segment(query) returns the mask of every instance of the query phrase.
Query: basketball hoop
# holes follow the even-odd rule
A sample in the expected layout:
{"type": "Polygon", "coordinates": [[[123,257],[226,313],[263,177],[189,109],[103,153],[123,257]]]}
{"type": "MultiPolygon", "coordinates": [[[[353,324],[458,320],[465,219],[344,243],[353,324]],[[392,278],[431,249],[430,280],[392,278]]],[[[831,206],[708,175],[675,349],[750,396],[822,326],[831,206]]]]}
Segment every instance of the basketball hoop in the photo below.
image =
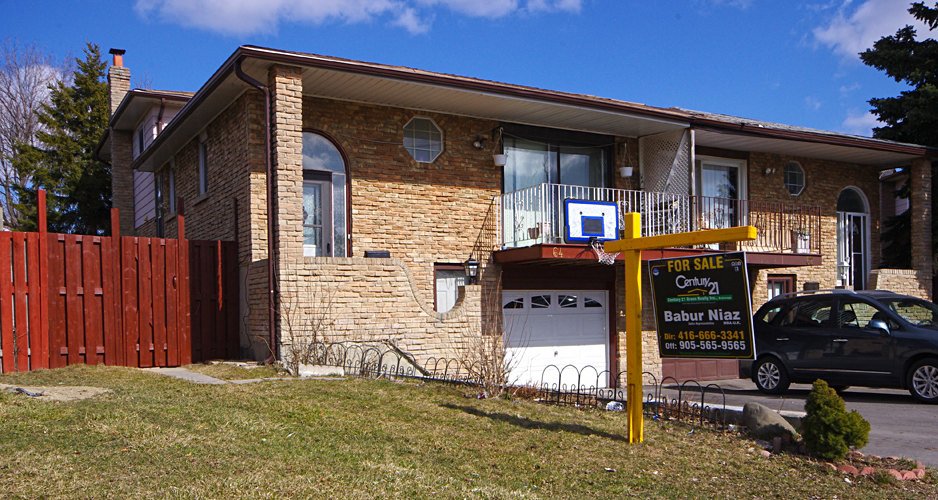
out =
{"type": "Polygon", "coordinates": [[[619,254],[619,252],[613,253],[608,253],[604,251],[603,243],[597,239],[591,239],[590,244],[591,248],[598,258],[599,263],[606,265],[614,265],[615,261],[619,254]]]}

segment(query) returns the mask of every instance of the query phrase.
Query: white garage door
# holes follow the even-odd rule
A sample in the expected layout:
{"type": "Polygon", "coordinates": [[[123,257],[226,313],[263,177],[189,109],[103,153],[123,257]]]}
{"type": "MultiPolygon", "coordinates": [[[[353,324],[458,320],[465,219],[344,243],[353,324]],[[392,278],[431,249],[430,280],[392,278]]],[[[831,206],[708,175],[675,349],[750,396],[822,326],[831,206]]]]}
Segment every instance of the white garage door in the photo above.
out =
{"type": "Polygon", "coordinates": [[[607,383],[608,349],[608,316],[606,291],[555,291],[503,290],[503,317],[505,329],[506,361],[510,370],[510,382],[514,384],[536,385],[549,384],[577,385],[605,387],[607,383]]]}

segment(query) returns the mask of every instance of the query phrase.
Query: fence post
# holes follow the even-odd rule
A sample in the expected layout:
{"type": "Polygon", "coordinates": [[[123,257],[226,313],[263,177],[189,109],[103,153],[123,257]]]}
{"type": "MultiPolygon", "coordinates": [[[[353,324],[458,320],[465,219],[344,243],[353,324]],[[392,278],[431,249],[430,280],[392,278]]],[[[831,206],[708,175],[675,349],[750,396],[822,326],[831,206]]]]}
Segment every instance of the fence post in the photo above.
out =
{"type": "Polygon", "coordinates": [[[115,364],[119,366],[127,366],[126,354],[126,333],[123,327],[124,312],[123,303],[122,240],[118,208],[112,208],[110,213],[111,219],[111,251],[112,277],[114,285],[112,289],[112,301],[109,306],[114,312],[114,331],[116,355],[115,364]]]}
{"type": "Polygon", "coordinates": [[[46,191],[41,189],[38,192],[37,208],[39,240],[39,276],[40,286],[39,307],[40,311],[39,318],[40,352],[37,357],[39,361],[37,368],[48,368],[50,364],[50,351],[49,346],[51,342],[49,328],[49,306],[48,301],[51,294],[49,290],[48,268],[49,264],[48,241],[46,191]]]}
{"type": "Polygon", "coordinates": [[[185,234],[185,209],[183,197],[177,197],[177,237],[178,241],[177,264],[178,287],[177,292],[177,328],[179,344],[179,359],[181,365],[187,365],[192,363],[192,342],[191,325],[190,296],[189,253],[189,246],[185,234]]]}

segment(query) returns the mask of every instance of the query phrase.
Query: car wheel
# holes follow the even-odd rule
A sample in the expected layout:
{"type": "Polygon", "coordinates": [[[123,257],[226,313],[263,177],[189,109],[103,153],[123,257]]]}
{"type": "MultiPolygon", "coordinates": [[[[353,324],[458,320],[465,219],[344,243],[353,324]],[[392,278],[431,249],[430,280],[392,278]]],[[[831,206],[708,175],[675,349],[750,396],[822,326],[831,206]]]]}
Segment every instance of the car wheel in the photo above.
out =
{"type": "Polygon", "coordinates": [[[916,362],[910,369],[908,375],[908,387],[910,392],[914,398],[920,401],[928,403],[938,403],[938,359],[926,359],[916,362]]]}
{"type": "Polygon", "coordinates": [[[759,391],[768,394],[782,394],[788,389],[790,382],[786,370],[780,361],[776,357],[768,356],[758,360],[755,365],[753,371],[753,379],[759,391]]]}

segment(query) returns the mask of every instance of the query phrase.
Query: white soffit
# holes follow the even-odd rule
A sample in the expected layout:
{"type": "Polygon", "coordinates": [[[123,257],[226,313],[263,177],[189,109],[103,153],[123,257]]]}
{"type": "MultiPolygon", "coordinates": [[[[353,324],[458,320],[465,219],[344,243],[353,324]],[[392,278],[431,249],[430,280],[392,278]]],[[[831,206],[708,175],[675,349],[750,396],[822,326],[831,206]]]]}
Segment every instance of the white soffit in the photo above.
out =
{"type": "Polygon", "coordinates": [[[760,152],[837,161],[839,162],[878,166],[890,166],[907,163],[918,156],[899,152],[881,151],[856,147],[782,139],[761,137],[708,130],[696,129],[695,134],[695,145],[700,146],[718,148],[740,151],[760,152]]]}
{"type": "Polygon", "coordinates": [[[638,137],[687,127],[688,123],[607,110],[541,101],[532,99],[423,83],[405,81],[378,76],[358,74],[319,68],[307,68],[304,72],[304,94],[311,96],[406,108],[509,122],[623,136],[638,137]]]}

